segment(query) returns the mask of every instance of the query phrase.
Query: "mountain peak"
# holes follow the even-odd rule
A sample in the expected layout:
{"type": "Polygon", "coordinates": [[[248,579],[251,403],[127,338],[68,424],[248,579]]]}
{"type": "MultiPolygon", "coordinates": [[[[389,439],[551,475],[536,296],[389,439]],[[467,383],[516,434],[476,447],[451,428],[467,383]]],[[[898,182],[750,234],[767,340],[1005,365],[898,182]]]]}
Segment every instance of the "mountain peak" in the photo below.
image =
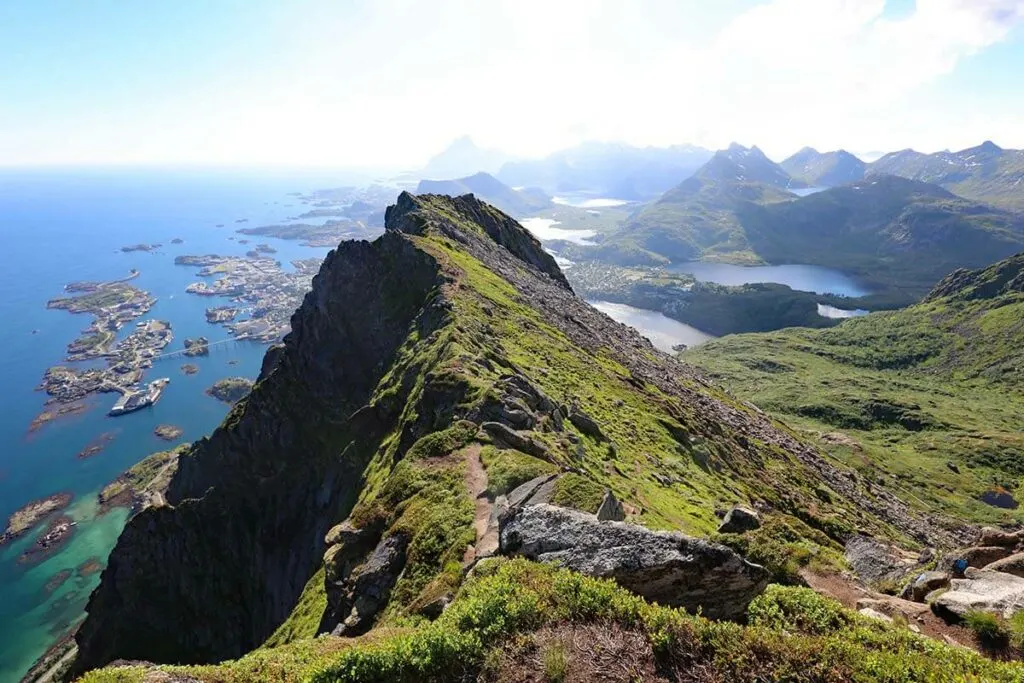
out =
{"type": "Polygon", "coordinates": [[[925,300],[930,301],[942,298],[967,301],[983,299],[990,299],[1007,294],[1024,292],[1024,251],[985,268],[976,270],[958,269],[939,282],[925,300]]]}

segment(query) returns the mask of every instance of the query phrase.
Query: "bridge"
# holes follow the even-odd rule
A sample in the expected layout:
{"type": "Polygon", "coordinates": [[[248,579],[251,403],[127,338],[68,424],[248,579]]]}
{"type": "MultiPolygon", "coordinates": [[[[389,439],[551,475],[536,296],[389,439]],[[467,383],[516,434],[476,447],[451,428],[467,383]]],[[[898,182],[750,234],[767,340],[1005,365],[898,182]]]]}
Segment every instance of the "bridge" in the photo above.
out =
{"type": "MultiPolygon", "coordinates": [[[[235,344],[250,339],[246,334],[237,338],[233,338],[215,341],[207,344],[207,348],[210,352],[216,348],[225,348],[229,344],[235,344]]],[[[157,361],[186,356],[187,349],[180,349],[155,355],[150,358],[153,362],[157,361]]],[[[207,355],[205,354],[194,354],[197,355],[207,355]]]]}

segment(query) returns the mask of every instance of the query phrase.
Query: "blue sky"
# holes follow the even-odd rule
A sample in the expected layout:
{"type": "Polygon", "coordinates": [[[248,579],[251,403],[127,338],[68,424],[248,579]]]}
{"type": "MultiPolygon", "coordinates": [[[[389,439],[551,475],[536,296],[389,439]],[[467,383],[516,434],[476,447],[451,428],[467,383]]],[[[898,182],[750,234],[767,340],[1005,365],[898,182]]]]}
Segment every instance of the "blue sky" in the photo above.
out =
{"type": "Polygon", "coordinates": [[[152,3],[123,0],[3,0],[0,4],[0,165],[91,163],[192,163],[415,167],[454,138],[467,133],[482,145],[532,157],[591,138],[645,145],[692,143],[718,148],[735,139],[781,157],[808,143],[821,149],[844,147],[859,152],[913,147],[925,151],[969,146],[990,138],[1004,146],[1024,147],[1024,0],[534,0],[365,0],[182,0],[152,3]]]}

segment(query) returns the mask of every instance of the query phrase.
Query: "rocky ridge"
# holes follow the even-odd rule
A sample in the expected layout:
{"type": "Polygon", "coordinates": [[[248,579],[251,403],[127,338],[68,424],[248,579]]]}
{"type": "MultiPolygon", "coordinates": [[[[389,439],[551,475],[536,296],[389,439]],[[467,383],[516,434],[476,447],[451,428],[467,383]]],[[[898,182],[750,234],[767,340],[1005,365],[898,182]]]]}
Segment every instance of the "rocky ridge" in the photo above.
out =
{"type": "MultiPolygon", "coordinates": [[[[493,447],[498,469],[532,458],[558,468],[550,500],[563,508],[605,507],[604,491],[614,491],[623,507],[605,512],[635,524],[577,520],[578,527],[599,524],[610,533],[649,538],[641,525],[707,535],[718,527],[715,506],[757,501],[759,510],[813,527],[822,543],[836,543],[860,530],[953,546],[966,531],[955,523],[920,517],[896,497],[838,465],[751,405],[743,404],[707,383],[699,372],[657,351],[633,329],[617,324],[575,296],[550,254],[510,217],[470,196],[403,195],[386,212],[386,233],[374,242],[345,242],[329,254],[291,323],[292,333],[268,352],[258,381],[213,434],[183,450],[162,502],[144,509],[128,521],[77,635],[80,671],[120,658],[168,662],[210,662],[237,657],[261,644],[287,619],[305,590],[325,591],[328,607],[309,635],[342,627],[344,635],[366,632],[382,614],[436,615],[473,565],[462,561],[474,540],[474,503],[464,485],[467,457],[493,447]],[[325,580],[312,582],[326,551],[325,580]]],[[[698,546],[733,576],[747,576],[735,605],[700,601],[724,616],[733,616],[764,584],[762,570],[724,547],[698,546]]],[[[659,534],[669,565],[687,555],[690,539],[659,534]]],[[[568,555],[567,567],[609,575],[583,554],[568,555]]],[[[506,524],[501,543],[512,553],[511,528],[506,524]]],[[[556,514],[537,506],[525,515],[556,514]]]]}

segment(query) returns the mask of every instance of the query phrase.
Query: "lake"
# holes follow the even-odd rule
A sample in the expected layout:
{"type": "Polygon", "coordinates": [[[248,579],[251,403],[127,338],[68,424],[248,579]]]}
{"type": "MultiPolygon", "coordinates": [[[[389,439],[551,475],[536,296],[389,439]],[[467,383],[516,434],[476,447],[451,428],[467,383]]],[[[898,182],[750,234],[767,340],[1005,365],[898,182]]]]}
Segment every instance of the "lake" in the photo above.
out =
{"type": "Polygon", "coordinates": [[[670,354],[676,353],[672,346],[683,344],[689,347],[696,346],[709,340],[714,337],[691,326],[668,317],[659,312],[638,308],[623,304],[597,300],[587,302],[592,306],[618,322],[631,326],[647,337],[656,348],[670,354]]]}
{"type": "Polygon", "coordinates": [[[576,195],[569,195],[567,196],[556,196],[551,198],[553,203],[587,209],[608,208],[626,205],[631,201],[621,199],[597,197],[599,198],[576,195]]]}
{"type": "Polygon", "coordinates": [[[692,274],[697,280],[732,286],[756,283],[774,283],[786,285],[795,290],[854,297],[868,295],[870,291],[858,283],[850,276],[837,270],[820,266],[791,264],[783,265],[747,266],[701,261],[673,263],[669,268],[673,272],[692,274]]]}
{"type": "Polygon", "coordinates": [[[563,240],[582,245],[593,245],[591,238],[597,234],[595,230],[589,229],[569,229],[553,227],[560,224],[558,220],[535,217],[520,220],[519,223],[539,239],[543,241],[556,240],[563,240]]]}
{"type": "Polygon", "coordinates": [[[851,310],[838,308],[833,306],[819,303],[817,306],[817,313],[823,317],[835,319],[845,319],[867,315],[869,311],[861,309],[853,309],[851,310]]]}

